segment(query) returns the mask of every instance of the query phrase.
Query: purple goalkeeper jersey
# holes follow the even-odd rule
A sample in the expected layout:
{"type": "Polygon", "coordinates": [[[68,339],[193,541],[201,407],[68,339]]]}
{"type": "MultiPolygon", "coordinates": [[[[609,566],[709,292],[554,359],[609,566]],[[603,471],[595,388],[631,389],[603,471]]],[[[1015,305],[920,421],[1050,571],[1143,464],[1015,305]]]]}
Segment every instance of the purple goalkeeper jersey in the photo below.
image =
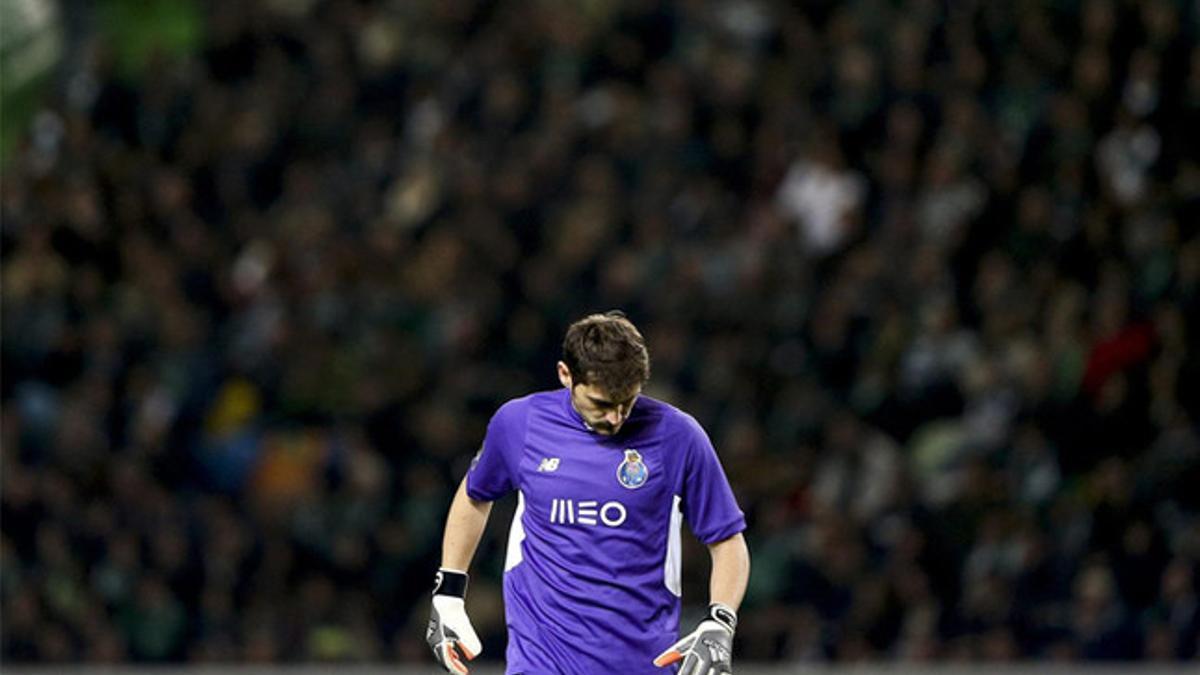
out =
{"type": "Polygon", "coordinates": [[[504,588],[508,634],[507,673],[537,674],[644,673],[648,675],[671,672],[653,665],[652,660],[677,640],[680,603],[680,528],[684,519],[698,540],[709,545],[745,530],[745,522],[709,438],[694,418],[670,405],[645,396],[639,397],[627,421],[615,436],[592,433],[571,404],[567,388],[533,394],[504,404],[491,419],[482,448],[467,476],[467,494],[474,499],[492,501],[516,489],[519,499],[511,528],[505,565],[504,588]]]}

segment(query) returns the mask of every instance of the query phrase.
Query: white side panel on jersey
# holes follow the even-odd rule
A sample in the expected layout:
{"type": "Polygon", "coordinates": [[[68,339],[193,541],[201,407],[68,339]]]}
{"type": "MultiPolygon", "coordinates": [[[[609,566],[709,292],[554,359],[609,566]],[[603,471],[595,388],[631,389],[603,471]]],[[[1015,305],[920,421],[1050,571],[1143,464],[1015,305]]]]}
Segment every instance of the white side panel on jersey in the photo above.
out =
{"type": "Polygon", "coordinates": [[[681,578],[681,532],[683,516],[680,506],[682,497],[675,494],[672,505],[668,537],[668,543],[664,566],[664,585],[677,597],[682,597],[681,578]]]}
{"type": "Polygon", "coordinates": [[[524,492],[518,491],[518,502],[512,519],[507,547],[504,571],[507,572],[522,562],[523,556],[521,544],[525,537],[525,533],[522,522],[523,515],[525,508],[524,492]]]}

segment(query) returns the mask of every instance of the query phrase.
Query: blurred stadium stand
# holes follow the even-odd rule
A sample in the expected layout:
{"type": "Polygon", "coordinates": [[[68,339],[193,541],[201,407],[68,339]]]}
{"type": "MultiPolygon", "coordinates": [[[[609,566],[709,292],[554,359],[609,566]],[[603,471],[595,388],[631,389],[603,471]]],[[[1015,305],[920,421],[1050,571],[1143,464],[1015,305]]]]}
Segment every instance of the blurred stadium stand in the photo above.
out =
{"type": "MultiPolygon", "coordinates": [[[[1200,4],[1178,0],[557,1],[391,0],[3,0],[4,122],[16,124],[0,173],[2,396],[0,434],[0,653],[6,674],[22,664],[210,662],[399,662],[429,672],[422,632],[445,508],[493,409],[508,397],[556,385],[552,370],[564,324],[586,312],[620,306],[646,331],[653,355],[652,393],[687,408],[709,428],[748,514],[754,570],[737,641],[739,663],[975,662],[1195,660],[1200,649],[1200,492],[1200,4]],[[16,105],[7,82],[21,45],[53,45],[50,60],[31,60],[32,105],[16,105]]],[[[500,573],[504,522],[494,522],[476,560],[469,607],[490,659],[504,652],[500,573]]],[[[707,561],[693,542],[684,569],[688,613],[706,598],[707,561]]]]}
{"type": "Polygon", "coordinates": [[[21,133],[22,128],[38,105],[40,96],[61,58],[63,49],[62,22],[58,13],[58,4],[36,0],[0,0],[0,158],[5,158],[21,133]]]}

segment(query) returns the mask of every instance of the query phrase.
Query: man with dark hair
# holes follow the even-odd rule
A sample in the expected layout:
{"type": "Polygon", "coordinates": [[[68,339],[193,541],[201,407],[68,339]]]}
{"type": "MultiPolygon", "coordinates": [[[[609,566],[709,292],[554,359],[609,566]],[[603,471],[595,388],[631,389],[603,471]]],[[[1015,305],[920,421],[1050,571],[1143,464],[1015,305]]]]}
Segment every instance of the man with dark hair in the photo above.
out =
{"type": "Polygon", "coordinates": [[[519,494],[505,561],[504,588],[508,634],[507,673],[659,673],[658,668],[681,662],[680,673],[731,673],[731,649],[737,613],[749,577],[749,556],[742,533],[746,524],[708,436],[692,417],[668,404],[640,394],[650,375],[650,358],[640,331],[620,312],[589,315],[568,327],[557,371],[563,389],[531,394],[505,403],[490,421],[486,437],[451,505],[445,528],[441,566],[436,578],[427,638],[438,662],[450,672],[467,673],[464,662],[478,655],[482,647],[464,610],[468,568],[488,518],[492,502],[514,490],[519,494]],[[712,560],[709,612],[696,629],[677,641],[681,591],[680,527],[685,518],[696,537],[708,546],[712,560]]]}

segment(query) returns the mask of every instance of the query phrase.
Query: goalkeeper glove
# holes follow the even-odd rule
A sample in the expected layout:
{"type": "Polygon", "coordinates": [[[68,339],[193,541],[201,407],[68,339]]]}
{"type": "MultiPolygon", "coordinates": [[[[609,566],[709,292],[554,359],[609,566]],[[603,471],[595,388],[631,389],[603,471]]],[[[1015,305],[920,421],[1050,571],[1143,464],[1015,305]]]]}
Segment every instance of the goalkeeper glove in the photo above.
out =
{"type": "Polygon", "coordinates": [[[463,674],[469,673],[462,660],[462,656],[471,661],[481,652],[482,646],[465,612],[464,601],[468,578],[466,573],[442,568],[437,572],[433,593],[431,617],[426,632],[426,639],[437,661],[447,672],[463,674]]]}
{"type": "Polygon", "coordinates": [[[682,660],[678,675],[702,675],[732,673],[732,643],[737,621],[736,613],[728,606],[718,603],[712,603],[708,609],[708,614],[693,632],[681,639],[657,657],[654,661],[654,666],[663,667],[682,660]]]}

